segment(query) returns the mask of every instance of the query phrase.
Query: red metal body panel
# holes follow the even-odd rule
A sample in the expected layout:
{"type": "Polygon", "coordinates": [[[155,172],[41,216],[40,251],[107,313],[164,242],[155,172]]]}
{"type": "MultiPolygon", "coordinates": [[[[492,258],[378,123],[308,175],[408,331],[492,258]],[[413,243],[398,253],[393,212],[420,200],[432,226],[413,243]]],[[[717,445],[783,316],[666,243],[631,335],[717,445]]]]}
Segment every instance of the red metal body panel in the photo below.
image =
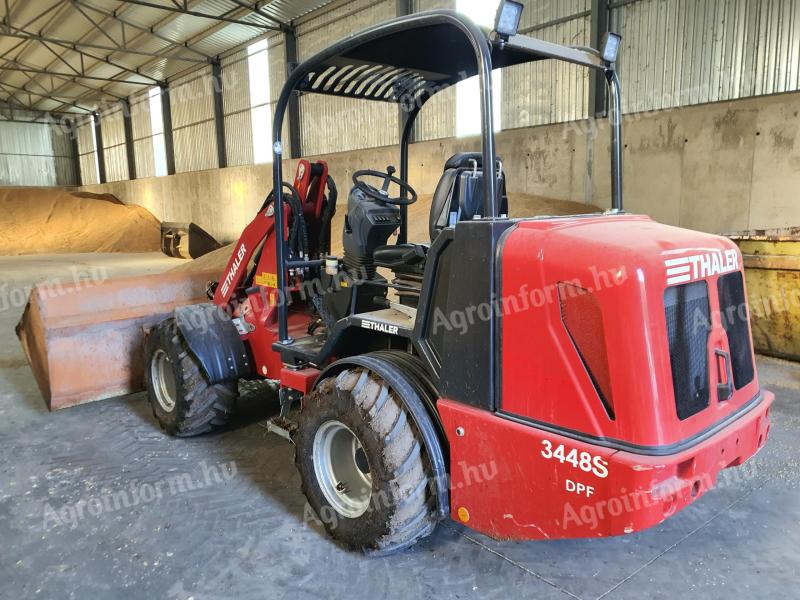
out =
{"type": "Polygon", "coordinates": [[[732,262],[730,268],[738,271],[743,263],[736,245],[726,238],[662,225],[640,216],[607,216],[599,217],[554,219],[523,222],[506,237],[502,254],[502,294],[506,308],[502,318],[502,408],[505,412],[594,436],[613,438],[648,447],[677,444],[735,412],[757,395],[759,388],[757,377],[726,402],[717,402],[713,392],[718,384],[715,349],[728,350],[728,342],[720,320],[716,285],[719,274],[706,275],[713,326],[708,346],[712,396],[710,407],[683,421],[678,418],[674,401],[664,304],[668,261],[693,256],[719,256],[732,262]],[[557,289],[560,282],[573,282],[592,292],[601,310],[615,418],[609,418],[564,324],[557,289]],[[514,306],[510,299],[528,297],[528,305],[514,306]]]}
{"type": "MultiPolygon", "coordinates": [[[[273,379],[282,379],[283,364],[280,354],[273,350],[272,346],[278,339],[277,307],[275,302],[276,294],[275,290],[262,290],[249,296],[239,308],[236,314],[252,326],[251,332],[241,337],[250,349],[255,362],[256,372],[262,377],[273,379]]],[[[312,319],[308,313],[300,310],[294,310],[289,312],[289,335],[296,339],[304,337],[308,335],[307,329],[312,319]]]]}
{"type": "Polygon", "coordinates": [[[696,500],[715,485],[720,470],[739,465],[755,454],[766,441],[770,427],[769,410],[774,397],[767,391],[762,403],[716,435],[685,451],[665,457],[645,456],[585,443],[447,400],[440,400],[438,406],[450,443],[451,479],[451,514],[453,519],[494,538],[524,540],[599,537],[625,534],[655,526],[696,500]],[[554,454],[563,454],[563,461],[554,454]]]}
{"type": "Polygon", "coordinates": [[[321,372],[320,370],[313,368],[309,368],[298,370],[284,368],[281,372],[281,383],[286,387],[299,391],[305,395],[311,392],[314,384],[321,372]]]}

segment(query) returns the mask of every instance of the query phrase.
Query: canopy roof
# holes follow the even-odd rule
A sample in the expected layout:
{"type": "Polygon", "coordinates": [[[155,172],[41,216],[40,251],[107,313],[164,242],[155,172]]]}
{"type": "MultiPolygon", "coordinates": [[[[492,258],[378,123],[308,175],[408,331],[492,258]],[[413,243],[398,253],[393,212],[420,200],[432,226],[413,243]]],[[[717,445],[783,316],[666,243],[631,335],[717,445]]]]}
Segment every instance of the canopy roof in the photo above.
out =
{"type": "Polygon", "coordinates": [[[404,103],[423,96],[428,97],[464,79],[477,75],[481,64],[479,51],[490,58],[492,68],[501,68],[551,58],[556,58],[601,69],[606,66],[596,53],[588,49],[569,48],[517,35],[506,41],[492,38],[488,32],[480,29],[468,19],[453,10],[435,10],[393,20],[348,37],[302,64],[299,68],[305,72],[296,86],[298,91],[389,102],[404,103]]]}

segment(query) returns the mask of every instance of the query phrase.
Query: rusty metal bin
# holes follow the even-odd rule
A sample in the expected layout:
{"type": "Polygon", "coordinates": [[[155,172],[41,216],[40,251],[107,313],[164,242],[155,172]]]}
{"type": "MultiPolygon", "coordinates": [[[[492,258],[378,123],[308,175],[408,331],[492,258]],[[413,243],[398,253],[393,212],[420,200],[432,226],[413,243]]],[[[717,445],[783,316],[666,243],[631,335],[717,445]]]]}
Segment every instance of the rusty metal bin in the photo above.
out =
{"type": "Polygon", "coordinates": [[[134,393],[144,389],[143,339],[145,331],[169,316],[177,306],[207,302],[206,286],[218,274],[216,270],[208,272],[173,273],[109,279],[95,284],[77,283],[54,290],[46,284],[37,285],[33,290],[16,331],[48,408],[54,410],[98,400],[134,393]]]}
{"type": "Polygon", "coordinates": [[[794,228],[740,232],[727,236],[737,243],[743,253],[746,282],[751,313],[753,340],[756,351],[763,354],[800,362],[800,226],[794,228]]]}

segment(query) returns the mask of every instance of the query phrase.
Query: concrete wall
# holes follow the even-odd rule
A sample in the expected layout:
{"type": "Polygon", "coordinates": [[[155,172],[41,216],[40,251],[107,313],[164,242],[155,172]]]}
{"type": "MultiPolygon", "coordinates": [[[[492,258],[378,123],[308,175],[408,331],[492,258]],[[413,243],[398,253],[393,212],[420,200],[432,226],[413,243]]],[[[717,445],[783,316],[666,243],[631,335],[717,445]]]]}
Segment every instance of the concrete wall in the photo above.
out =
{"type": "MultiPolygon", "coordinates": [[[[713,232],[800,225],[800,205],[796,190],[800,188],[800,142],[797,138],[800,92],[627,116],[624,123],[624,188],[626,210],[647,214],[664,223],[713,232]]],[[[571,123],[505,131],[496,138],[508,177],[509,191],[593,203],[603,207],[610,206],[609,137],[606,122],[579,121],[571,123]]],[[[113,193],[127,203],[144,205],[163,221],[194,221],[222,240],[236,239],[271,188],[271,165],[258,165],[180,174],[175,176],[84,186],[85,191],[113,193]]],[[[448,139],[413,144],[411,148],[410,183],[422,194],[433,193],[446,159],[457,151],[478,150],[478,138],[448,139]]],[[[352,172],[362,168],[379,168],[400,163],[396,147],[342,153],[326,156],[343,199],[349,189],[352,172]]],[[[290,179],[294,172],[294,163],[286,161],[284,179],[290,179]]]]}

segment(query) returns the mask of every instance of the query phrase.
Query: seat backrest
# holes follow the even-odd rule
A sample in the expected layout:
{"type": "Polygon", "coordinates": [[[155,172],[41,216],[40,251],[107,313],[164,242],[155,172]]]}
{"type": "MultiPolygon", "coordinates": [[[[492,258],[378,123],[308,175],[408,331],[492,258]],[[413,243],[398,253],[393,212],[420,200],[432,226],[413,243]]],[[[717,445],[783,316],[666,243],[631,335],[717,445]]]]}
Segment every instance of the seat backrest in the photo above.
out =
{"type": "MultiPolygon", "coordinates": [[[[483,216],[483,184],[482,153],[459,153],[451,157],[445,164],[444,172],[434,193],[429,220],[429,231],[432,242],[444,228],[455,225],[457,221],[466,221],[483,216]]],[[[501,214],[507,214],[507,198],[505,190],[505,177],[502,173],[498,180],[501,197],[501,214]]]]}

